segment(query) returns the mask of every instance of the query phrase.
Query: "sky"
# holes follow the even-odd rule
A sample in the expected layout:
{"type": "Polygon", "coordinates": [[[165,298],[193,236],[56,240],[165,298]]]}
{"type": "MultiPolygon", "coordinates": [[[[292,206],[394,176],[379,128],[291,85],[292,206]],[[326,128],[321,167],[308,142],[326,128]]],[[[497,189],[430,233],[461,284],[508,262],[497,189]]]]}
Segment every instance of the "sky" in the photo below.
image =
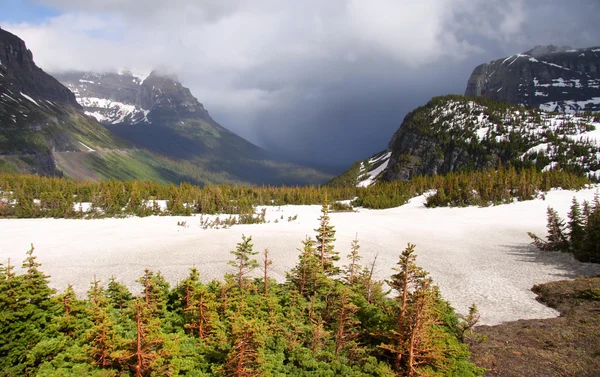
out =
{"type": "Polygon", "coordinates": [[[93,71],[113,71],[126,69],[145,74],[156,68],[172,72],[189,88],[217,122],[280,157],[340,171],[356,160],[366,158],[384,149],[407,113],[438,95],[463,94],[470,74],[477,65],[530,49],[538,45],[567,45],[573,47],[600,46],[600,0],[204,0],[28,0],[1,0],[0,26],[24,39],[37,64],[49,73],[70,70],[93,71]]]}

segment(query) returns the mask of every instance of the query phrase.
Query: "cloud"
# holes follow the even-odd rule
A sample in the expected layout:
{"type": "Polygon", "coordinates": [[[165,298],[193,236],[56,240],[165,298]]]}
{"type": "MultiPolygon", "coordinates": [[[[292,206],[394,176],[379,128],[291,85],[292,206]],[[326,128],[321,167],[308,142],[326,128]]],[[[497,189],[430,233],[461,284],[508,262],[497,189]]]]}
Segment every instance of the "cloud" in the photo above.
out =
{"type": "Polygon", "coordinates": [[[163,67],[175,73],[220,123],[250,140],[291,158],[343,164],[383,149],[406,113],[435,95],[463,92],[469,74],[477,64],[544,44],[586,46],[600,41],[600,10],[596,0],[574,0],[567,2],[556,0],[368,0],[307,0],[303,1],[251,0],[96,0],[92,2],[76,0],[38,0],[42,4],[58,9],[61,14],[41,22],[1,23],[4,28],[22,37],[33,51],[37,64],[49,71],[77,69],[103,71],[125,68],[145,73],[156,67],[163,67]]]}

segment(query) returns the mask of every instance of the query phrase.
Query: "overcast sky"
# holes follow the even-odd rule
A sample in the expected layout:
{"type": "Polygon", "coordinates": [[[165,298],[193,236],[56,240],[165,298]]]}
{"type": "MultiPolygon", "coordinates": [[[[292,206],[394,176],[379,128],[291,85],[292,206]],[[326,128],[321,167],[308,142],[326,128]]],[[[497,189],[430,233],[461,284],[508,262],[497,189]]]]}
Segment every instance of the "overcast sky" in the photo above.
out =
{"type": "Polygon", "coordinates": [[[126,68],[142,74],[158,66],[176,74],[220,124],[268,150],[295,160],[341,166],[383,150],[407,113],[437,95],[464,92],[469,75],[478,64],[548,44],[588,47],[600,45],[600,0],[215,0],[41,0],[37,1],[1,0],[0,26],[24,38],[38,65],[49,72],[67,70],[109,71],[126,68]]]}

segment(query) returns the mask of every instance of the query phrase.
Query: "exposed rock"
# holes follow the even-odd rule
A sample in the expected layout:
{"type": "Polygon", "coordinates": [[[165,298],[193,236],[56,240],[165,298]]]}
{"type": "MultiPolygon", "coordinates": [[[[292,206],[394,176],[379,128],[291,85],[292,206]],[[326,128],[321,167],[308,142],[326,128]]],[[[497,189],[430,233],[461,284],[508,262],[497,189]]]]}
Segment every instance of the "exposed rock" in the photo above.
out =
{"type": "Polygon", "coordinates": [[[496,100],[540,108],[550,111],[600,111],[600,48],[572,49],[568,47],[544,46],[539,46],[527,52],[494,61],[476,67],[468,81],[465,96],[480,96],[496,100]]]}
{"type": "Polygon", "coordinates": [[[75,99],[74,94],[62,85],[54,78],[35,65],[32,52],[26,48],[25,42],[16,36],[0,28],[0,95],[9,89],[14,93],[24,92],[33,97],[41,97],[50,101],[68,104],[75,107],[79,107],[75,99]]]}
{"type": "Polygon", "coordinates": [[[207,110],[175,76],[154,71],[146,77],[135,75],[130,72],[107,73],[74,72],[57,74],[57,78],[72,90],[87,114],[94,117],[118,136],[136,145],[170,157],[195,161],[200,158],[253,159],[265,159],[266,152],[223,127],[211,118],[207,110]]]}

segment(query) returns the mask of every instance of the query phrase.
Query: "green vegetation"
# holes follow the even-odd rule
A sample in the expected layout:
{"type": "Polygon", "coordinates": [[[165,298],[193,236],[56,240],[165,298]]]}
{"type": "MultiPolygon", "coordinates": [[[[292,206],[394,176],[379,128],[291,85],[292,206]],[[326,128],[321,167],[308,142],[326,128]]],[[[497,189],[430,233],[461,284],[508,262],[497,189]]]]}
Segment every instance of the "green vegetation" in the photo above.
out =
{"type": "MultiPolygon", "coordinates": [[[[596,263],[600,263],[600,201],[597,195],[591,204],[585,200],[581,206],[574,197],[568,216],[569,220],[566,225],[564,221],[555,210],[549,207],[547,211],[547,225],[548,233],[547,240],[543,240],[532,233],[528,233],[533,240],[533,244],[541,250],[569,252],[579,261],[596,263]]],[[[589,293],[593,295],[594,291],[589,293]]]]}
{"type": "Polygon", "coordinates": [[[359,181],[360,181],[359,177],[361,173],[361,167],[369,161],[368,159],[366,160],[354,162],[349,169],[340,175],[335,177],[328,182],[327,181],[327,186],[337,187],[341,187],[356,186],[359,181]]]}
{"type": "MultiPolygon", "coordinates": [[[[144,181],[78,181],[62,178],[0,173],[0,217],[27,217],[86,218],[135,215],[139,216],[158,215],[227,214],[253,214],[255,206],[314,205],[331,200],[333,210],[346,210],[353,208],[336,202],[354,199],[350,205],[376,209],[396,207],[404,204],[411,198],[434,189],[438,192],[429,196],[426,204],[428,207],[477,205],[482,206],[511,202],[516,198],[520,200],[530,200],[541,192],[557,187],[568,189],[580,189],[589,182],[586,178],[561,171],[539,172],[532,168],[519,171],[511,167],[505,168],[500,166],[498,170],[468,173],[453,173],[445,176],[417,177],[408,182],[398,181],[378,184],[367,188],[324,186],[293,187],[209,185],[202,187],[183,182],[178,185],[144,181]],[[161,211],[156,200],[167,200],[167,211],[161,211]],[[88,210],[81,210],[77,203],[91,203],[88,210]]],[[[128,165],[124,164],[119,171],[127,173],[128,165]]]]}
{"type": "Polygon", "coordinates": [[[493,167],[500,162],[505,165],[514,165],[517,169],[534,167],[539,170],[556,168],[579,174],[583,174],[600,169],[600,160],[597,155],[598,146],[593,142],[578,135],[595,129],[594,118],[591,114],[571,115],[545,112],[479,97],[475,98],[452,95],[433,98],[429,103],[408,113],[389,145],[389,150],[393,152],[386,175],[387,180],[402,178],[409,174],[444,174],[449,172],[472,171],[493,167]]]}
{"type": "Polygon", "coordinates": [[[232,252],[231,273],[222,281],[202,282],[196,269],[192,268],[188,276],[172,288],[160,273],[147,270],[139,280],[141,293],[135,296],[113,277],[105,288],[98,280],[92,282],[85,299],[77,298],[71,286],[58,295],[48,285],[49,277],[42,272],[31,249],[27,254],[21,274],[15,273],[13,265],[0,266],[0,375],[5,376],[254,376],[479,376],[483,371],[469,362],[469,348],[458,339],[462,324],[424,271],[415,265],[414,245],[409,245],[401,254],[395,274],[388,283],[395,293],[395,298],[388,297],[382,289],[383,283],[372,279],[372,267],[363,269],[359,264],[358,241],[353,242],[350,263],[341,275],[329,262],[337,252],[328,249],[334,229],[326,220],[325,210],[316,237],[319,243],[308,237],[303,243],[297,266],[289,272],[285,282],[278,283],[270,277],[270,262],[267,249],[262,258],[263,273],[260,279],[251,273],[260,265],[253,257],[251,237],[244,237],[232,252]]]}

